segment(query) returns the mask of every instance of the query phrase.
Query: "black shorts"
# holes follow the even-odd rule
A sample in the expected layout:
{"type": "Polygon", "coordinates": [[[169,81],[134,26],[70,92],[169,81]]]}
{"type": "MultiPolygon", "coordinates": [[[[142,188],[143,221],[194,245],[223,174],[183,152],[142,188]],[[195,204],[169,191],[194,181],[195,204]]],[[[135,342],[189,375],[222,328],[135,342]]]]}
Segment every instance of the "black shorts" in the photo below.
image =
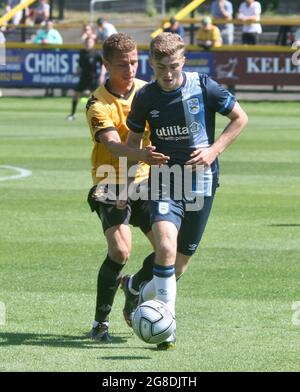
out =
{"type": "Polygon", "coordinates": [[[258,43],[258,34],[256,33],[243,33],[242,36],[242,44],[255,45],[258,43]]]}
{"type": "Polygon", "coordinates": [[[101,220],[104,233],[109,228],[114,226],[123,224],[127,225],[130,224],[141,229],[145,234],[149,233],[151,230],[150,218],[149,201],[145,200],[138,200],[134,201],[129,198],[126,209],[117,209],[115,201],[105,202],[99,201],[92,197],[93,194],[97,186],[93,186],[89,192],[88,197],[88,202],[93,213],[95,211],[100,219],[101,220]]]}
{"type": "Polygon", "coordinates": [[[91,92],[95,90],[98,86],[98,79],[94,79],[80,78],[79,82],[75,88],[74,90],[78,92],[83,92],[87,90],[91,91],[91,92]]]}

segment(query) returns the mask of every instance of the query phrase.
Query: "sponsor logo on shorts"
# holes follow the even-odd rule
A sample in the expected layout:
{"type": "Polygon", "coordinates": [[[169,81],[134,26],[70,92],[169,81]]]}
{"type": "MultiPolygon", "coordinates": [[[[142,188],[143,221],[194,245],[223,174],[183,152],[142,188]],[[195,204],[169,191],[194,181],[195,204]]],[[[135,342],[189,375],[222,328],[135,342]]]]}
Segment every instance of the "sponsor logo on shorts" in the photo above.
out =
{"type": "Polygon", "coordinates": [[[164,215],[168,213],[169,211],[169,204],[166,202],[159,202],[158,209],[160,214],[164,215]]]}
{"type": "Polygon", "coordinates": [[[195,251],[197,247],[197,244],[189,244],[188,246],[188,250],[191,251],[195,251]]]}

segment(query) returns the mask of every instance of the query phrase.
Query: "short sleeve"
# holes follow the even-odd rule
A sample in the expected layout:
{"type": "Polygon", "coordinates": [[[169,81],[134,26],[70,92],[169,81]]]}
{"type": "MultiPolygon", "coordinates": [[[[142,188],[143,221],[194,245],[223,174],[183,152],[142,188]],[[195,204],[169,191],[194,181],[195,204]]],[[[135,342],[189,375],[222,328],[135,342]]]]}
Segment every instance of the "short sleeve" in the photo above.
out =
{"type": "Polygon", "coordinates": [[[87,114],[87,119],[93,139],[95,140],[95,136],[97,132],[107,130],[111,130],[115,129],[115,126],[112,120],[111,116],[110,109],[98,102],[95,103],[90,105],[89,109],[87,111],[86,116],[87,114]]]}
{"type": "Polygon", "coordinates": [[[227,2],[227,11],[232,17],[233,15],[233,8],[232,4],[233,3],[227,2]]]}
{"type": "Polygon", "coordinates": [[[129,129],[136,133],[143,133],[146,125],[146,111],[145,107],[146,107],[145,103],[143,99],[143,94],[137,93],[134,98],[132,103],[131,110],[127,118],[127,125],[129,129]]]}
{"type": "Polygon", "coordinates": [[[218,83],[212,79],[208,77],[206,81],[206,87],[207,103],[208,107],[217,112],[223,115],[228,115],[232,110],[235,104],[236,99],[231,93],[218,83]]]}
{"type": "Polygon", "coordinates": [[[256,16],[260,16],[261,14],[261,4],[259,2],[255,2],[254,6],[255,8],[255,14],[256,16]]]}

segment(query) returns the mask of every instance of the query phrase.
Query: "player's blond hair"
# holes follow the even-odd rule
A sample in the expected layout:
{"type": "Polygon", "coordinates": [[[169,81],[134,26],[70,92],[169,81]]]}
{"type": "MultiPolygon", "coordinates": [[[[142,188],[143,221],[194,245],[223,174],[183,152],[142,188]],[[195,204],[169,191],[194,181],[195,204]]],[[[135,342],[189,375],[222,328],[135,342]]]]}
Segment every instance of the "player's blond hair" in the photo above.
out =
{"type": "Polygon", "coordinates": [[[133,38],[127,34],[123,33],[116,33],[111,35],[106,39],[105,40],[103,44],[103,56],[105,60],[110,61],[112,60],[115,53],[115,52],[119,52],[128,53],[136,49],[137,45],[133,38]]]}
{"type": "Polygon", "coordinates": [[[150,57],[158,60],[164,57],[173,55],[180,51],[184,54],[184,49],[185,45],[183,39],[177,34],[166,32],[164,32],[153,38],[150,44],[150,57]]]}

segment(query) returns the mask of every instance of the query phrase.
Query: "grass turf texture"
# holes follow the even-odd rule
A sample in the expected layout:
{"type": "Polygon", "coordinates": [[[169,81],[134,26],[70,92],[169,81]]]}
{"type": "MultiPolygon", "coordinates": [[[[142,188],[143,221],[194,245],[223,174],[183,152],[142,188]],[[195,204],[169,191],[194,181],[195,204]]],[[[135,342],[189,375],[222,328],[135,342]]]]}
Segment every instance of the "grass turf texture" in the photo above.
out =
{"type": "MultiPolygon", "coordinates": [[[[84,338],[84,333],[89,330],[94,313],[96,280],[99,266],[106,254],[106,248],[98,218],[90,213],[85,199],[90,186],[89,159],[91,144],[82,104],[75,123],[63,120],[70,108],[70,100],[66,98],[36,99],[0,98],[0,165],[11,165],[32,170],[32,176],[16,180],[0,181],[1,224],[0,281],[0,301],[6,305],[6,325],[0,325],[0,371],[228,371],[299,371],[299,339],[300,327],[292,323],[292,304],[299,299],[300,161],[299,103],[244,103],[250,118],[249,126],[237,142],[221,156],[221,184],[204,238],[186,274],[178,283],[177,308],[177,350],[169,352],[157,352],[153,346],[144,344],[128,328],[122,318],[123,293],[118,291],[111,316],[111,332],[115,342],[110,345],[100,345],[84,338]]],[[[140,231],[133,229],[133,252],[124,272],[134,272],[151,248],[140,231]]],[[[16,173],[7,169],[0,169],[0,177],[16,173]]],[[[218,116],[218,131],[227,120],[218,116]]]]}

